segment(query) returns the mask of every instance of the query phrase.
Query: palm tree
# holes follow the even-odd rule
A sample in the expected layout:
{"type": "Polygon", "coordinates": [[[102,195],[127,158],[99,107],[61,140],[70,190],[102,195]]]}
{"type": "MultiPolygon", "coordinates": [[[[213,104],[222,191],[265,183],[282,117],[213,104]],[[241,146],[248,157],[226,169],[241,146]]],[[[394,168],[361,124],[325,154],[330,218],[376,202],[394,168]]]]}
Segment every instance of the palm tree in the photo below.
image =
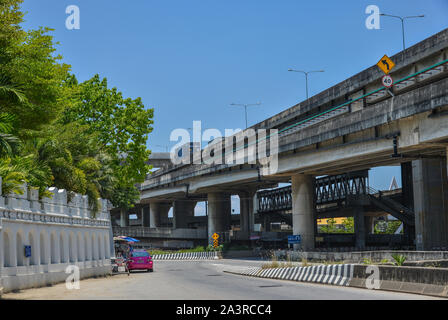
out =
{"type": "Polygon", "coordinates": [[[14,130],[13,129],[14,116],[6,113],[0,113],[0,157],[12,156],[14,148],[19,144],[19,139],[10,133],[14,130]]]}
{"type": "MultiPolygon", "coordinates": [[[[14,126],[15,118],[13,115],[4,112],[0,112],[0,157],[8,156],[12,156],[13,152],[13,147],[18,144],[19,140],[12,134],[14,126]]],[[[0,75],[0,101],[4,100],[8,103],[22,103],[27,101],[27,99],[21,90],[19,86],[12,83],[6,76],[0,75]]]]}
{"type": "Polygon", "coordinates": [[[2,179],[2,194],[7,195],[13,193],[19,194],[23,194],[21,187],[26,181],[26,171],[22,166],[18,164],[12,163],[13,162],[11,158],[0,158],[0,176],[2,179]]]}
{"type": "Polygon", "coordinates": [[[20,103],[26,102],[27,100],[26,96],[23,93],[19,86],[11,83],[8,78],[2,75],[0,75],[0,96],[2,96],[11,99],[20,103]]]}

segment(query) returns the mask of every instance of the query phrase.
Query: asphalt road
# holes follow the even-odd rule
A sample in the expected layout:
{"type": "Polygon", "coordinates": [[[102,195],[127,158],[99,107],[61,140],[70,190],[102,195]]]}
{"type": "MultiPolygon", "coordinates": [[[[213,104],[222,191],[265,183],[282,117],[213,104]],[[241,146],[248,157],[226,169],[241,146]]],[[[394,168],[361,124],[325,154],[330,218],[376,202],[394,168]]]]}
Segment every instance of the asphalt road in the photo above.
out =
{"type": "Polygon", "coordinates": [[[3,299],[64,300],[130,299],[139,299],[162,300],[168,299],[181,300],[245,300],[284,300],[288,299],[323,300],[342,299],[357,300],[436,299],[433,297],[383,291],[315,284],[281,280],[263,279],[236,275],[223,272],[226,268],[234,268],[238,266],[255,266],[260,265],[261,261],[237,260],[226,260],[212,261],[156,261],[154,273],[138,272],[133,273],[129,276],[123,274],[102,278],[81,280],[79,290],[67,290],[64,283],[42,288],[23,290],[16,293],[9,293],[2,296],[3,299]]]}

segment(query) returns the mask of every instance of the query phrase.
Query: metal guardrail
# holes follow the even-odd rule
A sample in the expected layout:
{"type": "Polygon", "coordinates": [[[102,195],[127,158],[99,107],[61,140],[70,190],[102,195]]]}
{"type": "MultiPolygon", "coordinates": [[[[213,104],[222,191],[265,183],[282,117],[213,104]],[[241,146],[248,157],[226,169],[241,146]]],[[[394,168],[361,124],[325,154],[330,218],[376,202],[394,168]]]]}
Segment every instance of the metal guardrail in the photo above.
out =
{"type": "Polygon", "coordinates": [[[415,225],[415,215],[413,211],[399,202],[394,200],[389,197],[383,196],[382,192],[373,188],[369,187],[369,196],[373,199],[375,204],[392,215],[396,218],[404,222],[409,225],[415,225]]]}

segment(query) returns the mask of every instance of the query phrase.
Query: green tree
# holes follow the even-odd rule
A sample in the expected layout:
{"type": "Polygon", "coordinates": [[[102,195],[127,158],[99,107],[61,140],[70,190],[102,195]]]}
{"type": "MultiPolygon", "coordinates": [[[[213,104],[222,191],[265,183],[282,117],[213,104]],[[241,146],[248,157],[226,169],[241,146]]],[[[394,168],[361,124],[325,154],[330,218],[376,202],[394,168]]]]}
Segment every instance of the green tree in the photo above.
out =
{"type": "Polygon", "coordinates": [[[6,113],[0,113],[0,156],[2,157],[7,156],[11,156],[14,152],[15,148],[19,142],[18,138],[11,134],[13,131],[14,122],[15,118],[11,115],[6,113]]]}
{"type": "Polygon", "coordinates": [[[19,86],[16,85],[11,83],[4,75],[0,75],[0,97],[4,97],[2,98],[12,101],[10,102],[22,103],[27,101],[26,97],[25,96],[19,86]]]}
{"type": "Polygon", "coordinates": [[[68,190],[69,201],[73,192],[89,195],[89,204],[95,214],[99,210],[98,198],[111,198],[112,191],[114,187],[115,181],[112,170],[110,166],[110,157],[98,148],[97,142],[95,134],[88,133],[88,127],[80,125],[77,122],[64,125],[58,124],[54,124],[46,128],[44,136],[28,140],[23,149],[23,154],[33,154],[36,160],[49,168],[54,179],[53,185],[59,188],[68,190]]]}
{"type": "Polygon", "coordinates": [[[14,115],[17,121],[15,125],[15,134],[21,138],[26,137],[30,130],[39,130],[45,125],[56,119],[65,106],[64,91],[62,81],[67,78],[70,66],[61,62],[62,57],[56,54],[56,44],[49,33],[53,29],[41,28],[37,30],[24,31],[19,24],[23,22],[23,14],[20,10],[21,0],[2,0],[0,6],[0,111],[14,115]],[[11,95],[17,97],[12,100],[11,95]]]}
{"type": "MultiPolygon", "coordinates": [[[[395,220],[391,221],[384,221],[380,223],[387,225],[386,226],[386,228],[384,230],[379,226],[380,222],[375,225],[374,229],[374,233],[377,234],[394,234],[400,226],[402,223],[402,222],[398,220],[395,220]]],[[[403,232],[403,231],[404,230],[400,231],[403,232]]]]}
{"type": "Polygon", "coordinates": [[[352,217],[346,217],[348,218],[344,219],[343,224],[344,229],[344,233],[354,233],[354,218],[352,217]]]}
{"type": "Polygon", "coordinates": [[[145,145],[152,128],[153,110],[145,108],[140,98],[134,99],[126,98],[115,88],[110,89],[106,79],[102,79],[97,75],[83,83],[79,83],[74,75],[70,75],[70,66],[61,62],[62,57],[56,53],[56,46],[49,28],[26,31],[20,27],[24,16],[20,9],[21,0],[0,0],[0,174],[4,193],[21,192],[20,186],[25,182],[39,190],[41,196],[48,195],[46,188],[51,185],[68,191],[69,199],[74,192],[88,195],[91,208],[96,212],[99,208],[98,197],[111,199],[115,206],[125,209],[131,207],[140,197],[135,185],[143,181],[150,168],[146,163],[150,152],[145,145]]]}
{"type": "Polygon", "coordinates": [[[20,6],[23,0],[2,0],[0,3],[0,64],[5,64],[13,58],[14,54],[10,49],[13,46],[21,41],[24,35],[24,31],[21,29],[20,25],[23,21],[24,14],[20,11],[20,6]]]}
{"type": "Polygon", "coordinates": [[[51,184],[52,178],[50,169],[45,165],[36,161],[32,155],[24,156],[20,156],[0,158],[0,177],[2,177],[2,193],[5,195],[12,193],[23,194],[21,187],[24,183],[28,183],[31,187],[35,187],[39,189],[41,196],[44,195],[48,196],[49,192],[45,191],[45,188],[51,184]]]}
{"type": "Polygon", "coordinates": [[[321,226],[320,228],[320,232],[323,233],[337,233],[338,231],[336,227],[336,220],[333,218],[328,218],[327,220],[327,224],[321,226]]]}
{"type": "Polygon", "coordinates": [[[135,184],[143,182],[151,167],[146,163],[150,154],[146,146],[148,136],[152,129],[153,109],[146,109],[140,98],[134,99],[126,98],[115,88],[109,89],[107,80],[96,75],[91,79],[79,84],[73,76],[66,81],[66,85],[71,88],[79,86],[79,90],[74,90],[74,94],[78,97],[72,105],[63,112],[62,123],[66,124],[75,122],[88,127],[88,133],[95,134],[98,142],[98,147],[110,157],[110,167],[115,178],[115,185],[113,189],[111,198],[114,206],[126,209],[132,206],[138,198],[135,184]]]}

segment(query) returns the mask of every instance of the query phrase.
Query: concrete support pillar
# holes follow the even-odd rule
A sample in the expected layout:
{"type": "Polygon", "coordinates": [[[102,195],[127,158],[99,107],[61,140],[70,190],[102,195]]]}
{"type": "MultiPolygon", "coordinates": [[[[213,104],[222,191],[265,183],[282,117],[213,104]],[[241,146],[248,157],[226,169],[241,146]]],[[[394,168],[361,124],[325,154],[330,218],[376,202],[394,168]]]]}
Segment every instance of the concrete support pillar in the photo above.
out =
{"type": "Polygon", "coordinates": [[[155,228],[160,227],[160,204],[157,202],[151,202],[149,206],[149,225],[147,225],[151,228],[155,228]]]}
{"type": "Polygon", "coordinates": [[[364,223],[365,227],[366,235],[375,233],[374,232],[374,227],[375,217],[369,216],[365,216],[364,219],[364,223]]]}
{"type": "Polygon", "coordinates": [[[271,220],[269,216],[267,215],[265,215],[263,221],[263,231],[270,232],[271,230],[271,220]]]}
{"type": "Polygon", "coordinates": [[[366,229],[364,212],[362,207],[356,207],[354,210],[354,220],[355,242],[355,246],[357,250],[364,250],[366,245],[365,246],[366,240],[366,229]]]}
{"type": "Polygon", "coordinates": [[[247,233],[248,237],[254,228],[253,223],[254,225],[254,216],[253,203],[254,203],[253,199],[255,192],[245,192],[239,194],[240,202],[240,226],[241,232],[247,233]]]}
{"type": "Polygon", "coordinates": [[[292,176],[291,184],[292,190],[292,207],[293,235],[301,235],[302,243],[294,245],[294,250],[312,251],[314,249],[315,219],[315,201],[314,197],[315,193],[314,178],[312,175],[297,174],[297,175],[292,176]]]}
{"type": "Polygon", "coordinates": [[[253,214],[249,216],[249,223],[251,227],[251,232],[253,232],[255,223],[255,213],[259,212],[258,211],[258,205],[259,207],[258,199],[256,191],[255,190],[254,195],[252,198],[253,200],[252,204],[253,203],[252,207],[253,209],[253,214]]]}
{"type": "Polygon", "coordinates": [[[129,215],[127,211],[123,209],[121,209],[120,214],[120,227],[124,227],[129,226],[129,215]]]}
{"type": "MultiPolygon", "coordinates": [[[[162,220],[166,221],[168,217],[168,211],[169,211],[171,207],[171,203],[162,202],[156,201],[151,201],[149,205],[145,207],[145,226],[152,228],[156,228],[161,227],[162,223],[162,220]]],[[[179,206],[177,210],[180,210],[179,206]]]]}
{"type": "MultiPolygon", "coordinates": [[[[172,203],[164,203],[164,204],[160,206],[159,220],[160,220],[161,225],[168,222],[168,214],[170,210],[173,205],[172,203]]],[[[194,214],[194,211],[193,212],[194,214]]]]}
{"type": "Polygon", "coordinates": [[[246,233],[244,232],[248,232],[249,226],[249,209],[248,202],[246,198],[246,194],[239,194],[240,202],[240,231],[246,233]]]}
{"type": "Polygon", "coordinates": [[[209,244],[213,244],[212,234],[216,233],[220,233],[224,232],[229,231],[231,223],[231,199],[229,194],[214,192],[216,193],[208,193],[208,238],[209,244]]]}
{"type": "Polygon", "coordinates": [[[413,200],[413,183],[412,166],[412,162],[406,162],[401,164],[401,168],[402,190],[402,195],[403,205],[412,210],[414,205],[413,200]]]}
{"type": "MultiPolygon", "coordinates": [[[[406,162],[401,164],[402,193],[402,202],[404,206],[414,211],[413,179],[412,168],[412,162],[406,162]]],[[[406,245],[413,245],[415,240],[415,227],[410,225],[404,224],[403,227],[403,232],[405,239],[406,245]]]]}
{"type": "Polygon", "coordinates": [[[448,192],[447,169],[446,159],[438,158],[426,159],[416,160],[412,162],[413,176],[414,202],[415,221],[416,247],[417,250],[436,250],[442,248],[448,249],[448,192]]]}
{"type": "Polygon", "coordinates": [[[141,226],[144,227],[149,227],[150,222],[149,221],[149,205],[147,204],[143,204],[141,207],[141,226]]]}
{"type": "Polygon", "coordinates": [[[173,215],[173,228],[188,228],[188,218],[194,216],[194,209],[196,205],[197,201],[191,200],[177,200],[174,202],[173,215]]]}

